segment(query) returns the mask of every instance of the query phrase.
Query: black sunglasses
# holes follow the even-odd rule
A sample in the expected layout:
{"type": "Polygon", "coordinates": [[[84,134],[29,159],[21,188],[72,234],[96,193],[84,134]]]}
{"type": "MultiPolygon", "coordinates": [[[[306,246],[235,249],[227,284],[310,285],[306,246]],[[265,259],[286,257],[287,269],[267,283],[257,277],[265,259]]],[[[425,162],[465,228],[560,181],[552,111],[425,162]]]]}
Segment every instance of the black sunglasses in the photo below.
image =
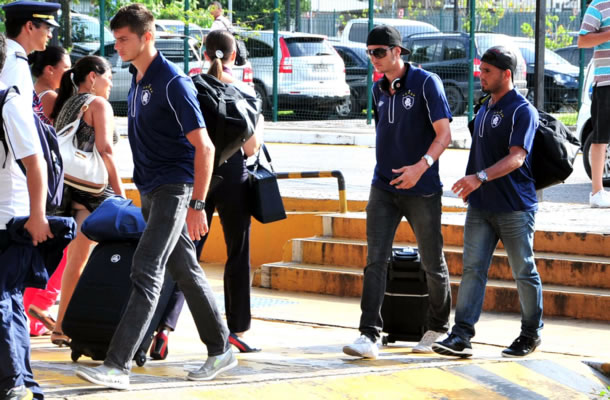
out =
{"type": "Polygon", "coordinates": [[[366,49],[366,54],[370,57],[374,56],[374,57],[379,59],[384,58],[387,54],[388,50],[392,49],[397,46],[391,46],[387,48],[384,48],[366,49]]]}

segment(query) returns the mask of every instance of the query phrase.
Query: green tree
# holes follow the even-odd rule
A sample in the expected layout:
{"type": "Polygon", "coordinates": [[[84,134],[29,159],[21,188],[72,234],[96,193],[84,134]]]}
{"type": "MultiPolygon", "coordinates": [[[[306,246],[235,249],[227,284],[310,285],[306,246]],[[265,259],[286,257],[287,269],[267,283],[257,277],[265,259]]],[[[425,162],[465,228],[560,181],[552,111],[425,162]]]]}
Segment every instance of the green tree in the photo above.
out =
{"type": "MultiPolygon", "coordinates": [[[[475,30],[480,31],[484,30],[491,31],[496,27],[504,16],[506,11],[500,3],[497,3],[493,0],[480,0],[475,2],[475,30]]],[[[470,22],[469,13],[467,12],[464,24],[462,25],[467,33],[470,29],[470,22]]],[[[476,0],[469,0],[474,1],[476,0]]]]}
{"type": "MultiPolygon", "coordinates": [[[[559,24],[559,17],[556,15],[546,15],[545,28],[545,47],[551,50],[553,50],[571,45],[573,40],[568,31],[562,24],[559,24]]],[[[521,30],[528,38],[533,38],[535,33],[531,24],[527,23],[523,23],[521,26],[521,30]]]]}

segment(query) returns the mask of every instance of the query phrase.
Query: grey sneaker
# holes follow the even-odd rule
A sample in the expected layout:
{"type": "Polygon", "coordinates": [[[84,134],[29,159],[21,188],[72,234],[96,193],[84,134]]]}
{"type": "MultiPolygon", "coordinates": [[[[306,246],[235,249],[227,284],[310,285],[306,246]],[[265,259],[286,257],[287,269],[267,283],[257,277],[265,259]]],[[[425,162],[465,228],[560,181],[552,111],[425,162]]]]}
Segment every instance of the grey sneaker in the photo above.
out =
{"type": "Polygon", "coordinates": [[[372,359],[376,359],[379,353],[378,346],[365,335],[361,335],[353,344],[347,345],[343,347],[343,352],[348,355],[372,359]]]}
{"type": "Polygon", "coordinates": [[[431,330],[427,330],[420,341],[417,345],[413,347],[412,352],[421,354],[426,353],[434,353],[431,346],[442,336],[444,335],[444,333],[431,330]]]}
{"type": "Polygon", "coordinates": [[[105,366],[104,364],[97,367],[87,367],[79,366],[76,370],[76,376],[80,378],[95,384],[105,386],[112,389],[125,390],[129,389],[130,380],[129,378],[129,374],[118,369],[105,366]]]}
{"type": "Polygon", "coordinates": [[[4,400],[33,400],[33,393],[27,388],[23,384],[12,388],[7,391],[0,392],[0,394],[4,400]]]}
{"type": "Polygon", "coordinates": [[[229,370],[237,366],[238,362],[232,352],[231,348],[226,352],[217,356],[209,356],[203,366],[196,371],[189,372],[186,379],[197,381],[203,381],[212,380],[219,374],[229,370]]]}

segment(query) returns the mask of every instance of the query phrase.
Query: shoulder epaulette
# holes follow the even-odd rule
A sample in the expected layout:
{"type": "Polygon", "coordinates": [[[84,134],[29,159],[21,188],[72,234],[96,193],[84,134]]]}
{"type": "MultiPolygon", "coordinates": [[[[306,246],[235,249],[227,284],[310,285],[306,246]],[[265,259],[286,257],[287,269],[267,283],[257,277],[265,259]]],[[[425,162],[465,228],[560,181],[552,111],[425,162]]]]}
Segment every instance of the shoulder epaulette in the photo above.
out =
{"type": "Polygon", "coordinates": [[[28,58],[26,54],[22,52],[15,52],[16,57],[22,59],[26,61],[28,61],[28,58]]]}

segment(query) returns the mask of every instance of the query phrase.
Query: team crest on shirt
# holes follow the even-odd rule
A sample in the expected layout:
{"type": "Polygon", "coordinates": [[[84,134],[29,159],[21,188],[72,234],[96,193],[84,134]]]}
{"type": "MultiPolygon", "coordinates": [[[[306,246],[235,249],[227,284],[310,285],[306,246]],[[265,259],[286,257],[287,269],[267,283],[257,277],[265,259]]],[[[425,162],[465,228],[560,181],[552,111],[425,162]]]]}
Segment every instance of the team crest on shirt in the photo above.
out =
{"type": "Polygon", "coordinates": [[[402,103],[405,109],[409,110],[410,109],[414,106],[415,100],[415,94],[409,90],[403,95],[402,102],[402,103]]]}
{"type": "Polygon", "coordinates": [[[142,105],[146,105],[149,103],[153,93],[152,85],[147,85],[145,86],[144,86],[142,91],[141,100],[142,105]]]}
{"type": "Polygon", "coordinates": [[[502,111],[498,111],[493,114],[491,118],[491,122],[490,123],[492,128],[495,128],[499,126],[503,118],[503,115],[502,111]]]}

